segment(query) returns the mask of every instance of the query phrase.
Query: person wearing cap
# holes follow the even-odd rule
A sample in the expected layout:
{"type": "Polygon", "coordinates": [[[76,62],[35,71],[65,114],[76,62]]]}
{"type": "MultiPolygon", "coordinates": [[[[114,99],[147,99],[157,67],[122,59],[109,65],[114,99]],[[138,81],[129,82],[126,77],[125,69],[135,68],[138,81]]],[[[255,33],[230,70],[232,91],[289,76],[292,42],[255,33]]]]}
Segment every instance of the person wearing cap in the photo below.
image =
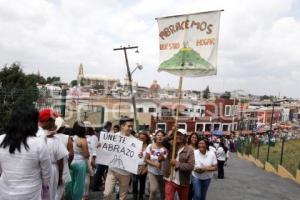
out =
{"type": "Polygon", "coordinates": [[[59,138],[60,140],[68,150],[68,156],[64,157],[63,179],[63,184],[58,187],[55,199],[57,200],[61,200],[63,196],[66,183],[70,182],[71,181],[71,177],[69,167],[73,159],[74,155],[73,146],[73,142],[71,137],[65,134],[64,133],[66,126],[66,124],[62,117],[58,117],[55,119],[56,131],[55,137],[59,138]]]}
{"type": "Polygon", "coordinates": [[[177,192],[180,200],[188,200],[190,182],[191,178],[191,174],[194,168],[195,162],[194,154],[194,150],[187,144],[187,132],[183,129],[178,129],[176,137],[176,146],[171,148],[175,148],[175,159],[170,158],[170,156],[166,159],[164,171],[165,187],[165,200],[173,200],[176,192],[177,192]]]}
{"type": "Polygon", "coordinates": [[[55,120],[57,116],[57,114],[51,109],[44,109],[39,112],[39,126],[40,124],[39,130],[37,134],[37,136],[43,138],[50,153],[51,171],[51,175],[50,182],[48,188],[46,185],[43,189],[46,194],[45,190],[49,190],[49,197],[47,197],[51,200],[55,200],[55,199],[57,192],[58,187],[59,187],[64,184],[63,183],[64,158],[68,156],[68,152],[66,148],[59,138],[55,136],[56,131],[55,120]]]}

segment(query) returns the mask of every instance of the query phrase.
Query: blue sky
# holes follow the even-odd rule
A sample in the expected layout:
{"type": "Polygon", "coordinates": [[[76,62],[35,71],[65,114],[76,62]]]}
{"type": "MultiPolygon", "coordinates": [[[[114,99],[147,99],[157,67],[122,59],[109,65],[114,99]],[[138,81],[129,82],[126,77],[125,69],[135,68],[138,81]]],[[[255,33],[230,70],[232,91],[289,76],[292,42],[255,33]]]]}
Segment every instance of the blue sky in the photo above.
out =
{"type": "Polygon", "coordinates": [[[113,51],[112,49],[123,45],[139,45],[140,55],[129,52],[130,67],[134,67],[136,62],[141,62],[145,68],[141,71],[135,71],[134,78],[141,85],[149,86],[156,79],[164,88],[167,84],[177,89],[178,77],[163,72],[157,73],[158,59],[158,31],[156,17],[178,14],[182,14],[210,10],[225,9],[221,16],[221,24],[217,76],[188,79],[184,79],[184,88],[203,90],[208,84],[213,91],[219,92],[242,89],[249,93],[255,94],[284,95],[300,98],[300,91],[295,89],[299,85],[300,69],[299,51],[300,45],[300,0],[271,0],[267,1],[255,0],[213,0],[209,1],[201,0],[142,0],[138,1],[122,0],[89,0],[85,1],[75,0],[0,0],[0,65],[9,64],[15,61],[21,61],[25,71],[29,73],[38,71],[45,76],[60,76],[67,81],[75,79],[78,71],[79,64],[83,63],[85,73],[123,79],[126,73],[124,57],[122,53],[113,51]]]}

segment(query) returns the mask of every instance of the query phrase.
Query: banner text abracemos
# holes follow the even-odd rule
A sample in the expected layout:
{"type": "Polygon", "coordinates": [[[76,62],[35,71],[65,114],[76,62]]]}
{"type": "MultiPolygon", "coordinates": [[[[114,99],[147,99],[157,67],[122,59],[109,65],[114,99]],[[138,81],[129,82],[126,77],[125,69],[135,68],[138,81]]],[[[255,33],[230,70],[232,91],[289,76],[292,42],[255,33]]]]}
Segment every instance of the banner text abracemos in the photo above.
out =
{"type": "Polygon", "coordinates": [[[162,29],[159,34],[159,37],[163,40],[178,31],[186,29],[190,29],[194,28],[200,31],[206,31],[206,34],[210,35],[213,31],[213,24],[209,24],[205,21],[197,21],[183,20],[185,21],[177,22],[162,29]]]}
{"type": "MultiPolygon", "coordinates": [[[[196,40],[196,46],[206,46],[215,45],[215,38],[204,38],[206,39],[202,39],[196,40]]],[[[178,42],[176,43],[166,43],[160,44],[160,50],[171,50],[180,49],[181,47],[180,48],[180,43],[178,42]]]]}

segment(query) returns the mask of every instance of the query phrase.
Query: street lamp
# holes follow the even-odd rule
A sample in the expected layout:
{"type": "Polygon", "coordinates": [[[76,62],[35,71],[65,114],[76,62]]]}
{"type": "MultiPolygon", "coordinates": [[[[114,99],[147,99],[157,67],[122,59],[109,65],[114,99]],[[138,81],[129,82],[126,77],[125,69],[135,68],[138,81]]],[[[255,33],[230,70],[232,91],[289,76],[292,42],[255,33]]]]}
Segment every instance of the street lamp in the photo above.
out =
{"type": "Polygon", "coordinates": [[[133,107],[134,113],[134,129],[137,130],[138,124],[136,108],[135,96],[133,92],[132,79],[132,75],[136,69],[142,69],[142,65],[140,65],[138,64],[136,68],[131,72],[130,69],[127,54],[127,50],[132,49],[137,49],[136,52],[136,53],[140,53],[138,51],[138,46],[132,46],[124,47],[120,46],[122,47],[113,49],[114,51],[121,50],[124,52],[125,59],[127,71],[128,81],[129,79],[129,84],[131,95],[133,107]]]}
{"type": "Polygon", "coordinates": [[[137,63],[136,64],[137,66],[135,68],[131,73],[131,76],[137,69],[142,70],[143,68],[143,66],[141,64],[137,63]]]}

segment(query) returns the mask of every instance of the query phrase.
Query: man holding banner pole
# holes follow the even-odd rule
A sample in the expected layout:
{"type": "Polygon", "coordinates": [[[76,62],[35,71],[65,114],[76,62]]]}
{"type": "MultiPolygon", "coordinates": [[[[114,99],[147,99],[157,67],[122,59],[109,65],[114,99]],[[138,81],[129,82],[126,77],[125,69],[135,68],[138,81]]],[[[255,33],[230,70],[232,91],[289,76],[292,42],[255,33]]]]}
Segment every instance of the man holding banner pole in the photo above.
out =
{"type": "Polygon", "coordinates": [[[186,200],[188,199],[191,174],[194,168],[195,161],[194,156],[194,150],[190,148],[187,144],[187,132],[183,129],[178,129],[176,135],[176,145],[171,148],[175,149],[175,153],[176,157],[172,158],[169,157],[166,161],[164,172],[165,186],[165,200],[173,200],[176,192],[178,193],[180,200],[186,200]]]}
{"type": "Polygon", "coordinates": [[[184,189],[178,188],[179,184],[178,179],[172,180],[174,177],[174,172],[176,177],[178,176],[178,169],[180,172],[180,168],[178,162],[180,163],[180,150],[175,148],[181,147],[186,151],[183,144],[178,143],[177,139],[181,139],[182,132],[178,130],[176,132],[179,115],[183,77],[198,77],[216,75],[217,73],[217,56],[219,32],[220,13],[224,10],[218,10],[216,11],[212,11],[164,17],[156,18],[158,22],[159,32],[160,63],[158,71],[164,71],[175,75],[180,76],[178,94],[178,102],[175,123],[175,130],[173,133],[173,149],[172,153],[170,174],[166,183],[165,192],[166,199],[173,200],[173,196],[168,196],[176,189],[178,193],[182,193],[179,200],[187,200],[187,197],[183,196],[184,189]],[[179,137],[175,136],[179,133],[179,137]]]}

